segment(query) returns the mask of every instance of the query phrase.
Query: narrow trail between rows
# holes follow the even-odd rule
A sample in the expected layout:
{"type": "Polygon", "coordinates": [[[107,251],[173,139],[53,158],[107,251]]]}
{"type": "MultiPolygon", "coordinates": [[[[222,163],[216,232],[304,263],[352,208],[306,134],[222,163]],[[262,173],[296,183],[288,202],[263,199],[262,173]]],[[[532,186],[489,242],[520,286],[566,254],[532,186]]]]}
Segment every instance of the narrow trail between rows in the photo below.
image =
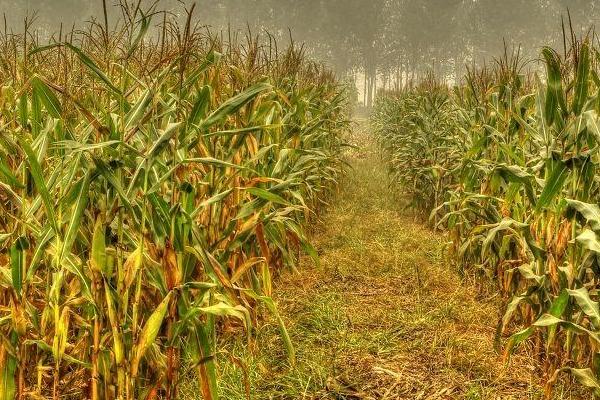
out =
{"type": "Polygon", "coordinates": [[[478,300],[475,288],[464,283],[443,257],[444,237],[426,228],[400,207],[389,190],[385,166],[372,139],[365,131],[363,122],[351,140],[359,147],[348,156],[353,168],[344,180],[339,193],[314,229],[313,240],[320,256],[321,266],[316,266],[307,259],[297,273],[287,272],[278,280],[274,294],[297,351],[297,366],[288,367],[275,322],[268,322],[259,329],[256,350],[250,355],[241,344],[231,347],[228,352],[246,365],[245,377],[238,367],[229,367],[221,378],[224,398],[245,398],[245,382],[249,385],[254,399],[539,399],[542,392],[540,386],[531,380],[531,366],[522,358],[515,357],[508,368],[493,348],[494,329],[498,320],[498,308],[494,300],[478,300]]]}

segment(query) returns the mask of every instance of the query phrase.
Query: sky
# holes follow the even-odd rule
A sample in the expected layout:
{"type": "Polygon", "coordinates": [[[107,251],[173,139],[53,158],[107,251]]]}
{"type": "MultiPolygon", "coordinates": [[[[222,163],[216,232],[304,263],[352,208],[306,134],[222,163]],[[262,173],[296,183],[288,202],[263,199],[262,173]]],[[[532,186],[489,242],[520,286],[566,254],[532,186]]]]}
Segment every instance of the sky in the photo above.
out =
{"type": "MultiPolygon", "coordinates": [[[[310,56],[325,63],[342,76],[363,77],[361,91],[372,86],[392,85],[409,78],[423,76],[430,71],[443,78],[456,79],[464,74],[467,66],[493,62],[494,58],[501,56],[506,45],[509,52],[518,49],[524,58],[536,60],[543,45],[550,45],[560,50],[563,46],[563,24],[569,41],[571,26],[575,35],[584,35],[600,17],[600,0],[197,0],[193,19],[197,24],[211,26],[214,31],[228,29],[245,34],[248,29],[254,33],[270,32],[284,46],[292,36],[296,43],[304,43],[310,56]]],[[[76,27],[85,29],[87,20],[103,21],[103,0],[0,0],[0,10],[5,16],[7,32],[23,32],[23,20],[26,15],[36,15],[34,26],[42,39],[63,27],[63,31],[76,27]]],[[[184,19],[185,12],[194,2],[173,0],[140,0],[142,9],[167,10],[172,18],[184,19]]],[[[122,13],[117,0],[106,0],[109,24],[114,27],[122,13]]],[[[156,17],[154,23],[159,24],[163,17],[156,17]]]]}

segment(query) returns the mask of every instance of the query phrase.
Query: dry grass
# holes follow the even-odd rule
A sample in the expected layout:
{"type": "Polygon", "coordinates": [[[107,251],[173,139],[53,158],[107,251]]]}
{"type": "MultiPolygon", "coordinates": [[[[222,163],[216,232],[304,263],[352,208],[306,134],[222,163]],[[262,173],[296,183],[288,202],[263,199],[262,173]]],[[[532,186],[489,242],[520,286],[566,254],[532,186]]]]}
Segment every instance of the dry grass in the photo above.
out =
{"type": "MultiPolygon", "coordinates": [[[[279,279],[275,293],[281,311],[297,349],[298,364],[294,367],[287,366],[274,321],[266,321],[257,333],[261,348],[249,355],[240,344],[230,343],[224,346],[227,356],[234,355],[246,365],[253,399],[541,399],[542,390],[537,381],[532,381],[534,366],[526,355],[514,357],[507,367],[494,349],[494,333],[499,314],[497,301],[477,299],[476,288],[467,285],[445,264],[443,255],[444,237],[428,230],[406,213],[400,211],[387,186],[387,178],[374,146],[364,134],[355,134],[353,141],[362,148],[349,153],[353,170],[343,184],[340,194],[313,235],[321,258],[321,266],[315,266],[306,261],[299,273],[285,273],[279,279]]],[[[223,396],[228,399],[245,398],[243,374],[239,368],[228,368],[222,380],[223,396]]],[[[580,397],[557,393],[555,398],[568,399],[580,397]]]]}

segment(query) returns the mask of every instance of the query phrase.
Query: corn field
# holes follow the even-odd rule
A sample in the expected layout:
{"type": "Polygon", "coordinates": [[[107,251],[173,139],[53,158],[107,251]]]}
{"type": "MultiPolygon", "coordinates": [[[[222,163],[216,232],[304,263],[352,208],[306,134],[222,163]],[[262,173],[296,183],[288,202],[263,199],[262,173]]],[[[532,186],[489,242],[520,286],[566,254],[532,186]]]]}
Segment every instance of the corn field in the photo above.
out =
{"type": "Polygon", "coordinates": [[[507,52],[490,67],[470,69],[460,84],[450,88],[431,77],[408,89],[379,96],[371,121],[386,155],[392,185],[398,186],[409,204],[435,228],[445,230],[450,240],[448,255],[465,275],[479,278],[491,283],[502,298],[502,317],[498,324],[497,339],[506,358],[523,346],[538,360],[548,396],[557,380],[570,376],[600,397],[600,309],[599,305],[600,247],[600,117],[600,52],[592,35],[579,39],[572,35],[560,52],[548,47],[541,50],[539,71],[520,57],[518,52],[507,52]]]}
{"type": "Polygon", "coordinates": [[[192,22],[193,7],[187,11],[187,20],[178,23],[165,12],[120,4],[124,18],[114,29],[101,22],[92,22],[82,31],[61,31],[48,42],[41,42],[25,20],[25,35],[1,34],[0,40],[0,399],[176,399],[181,372],[194,369],[202,399],[218,399],[216,348],[219,332],[226,326],[250,338],[261,309],[280,321],[281,343],[293,365],[294,349],[272,298],[272,277],[284,268],[295,268],[301,254],[317,257],[303,230],[331,193],[344,166],[340,156],[347,124],[345,91],[329,71],[307,59],[302,49],[293,45],[282,51],[272,39],[264,43],[250,34],[242,38],[213,33],[192,22]]]}

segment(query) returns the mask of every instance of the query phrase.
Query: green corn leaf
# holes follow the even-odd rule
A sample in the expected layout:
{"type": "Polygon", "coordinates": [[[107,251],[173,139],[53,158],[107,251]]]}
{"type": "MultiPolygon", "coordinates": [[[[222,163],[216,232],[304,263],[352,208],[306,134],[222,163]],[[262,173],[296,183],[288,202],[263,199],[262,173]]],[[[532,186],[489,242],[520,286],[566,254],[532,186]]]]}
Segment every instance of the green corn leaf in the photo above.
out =
{"type": "Polygon", "coordinates": [[[587,43],[583,43],[581,47],[578,59],[578,63],[576,76],[576,80],[574,86],[574,94],[572,104],[572,111],[576,116],[580,115],[587,100],[588,94],[590,64],[589,49],[587,43]]]}
{"type": "Polygon", "coordinates": [[[24,93],[20,96],[19,101],[19,121],[21,126],[25,128],[27,128],[29,115],[28,114],[28,102],[27,93],[24,93]]]}
{"type": "Polygon", "coordinates": [[[142,247],[139,247],[130,254],[123,265],[124,275],[124,288],[125,290],[129,289],[140,272],[140,269],[143,263],[143,254],[142,247]]]}
{"type": "Polygon", "coordinates": [[[214,204],[220,202],[226,198],[233,190],[234,189],[228,189],[224,191],[215,195],[204,201],[200,203],[192,213],[191,216],[193,218],[204,208],[212,204],[214,204]]]}
{"type": "Polygon", "coordinates": [[[89,170],[78,185],[79,187],[77,198],[66,233],[65,233],[61,251],[58,259],[62,259],[63,255],[71,251],[71,248],[77,235],[83,214],[88,202],[91,173],[89,170]]]}
{"type": "Polygon", "coordinates": [[[232,115],[249,102],[265,91],[271,88],[271,85],[264,83],[259,83],[250,87],[241,93],[225,102],[220,106],[205,119],[201,122],[199,127],[201,131],[204,131],[216,124],[221,123],[226,118],[232,115]]]}
{"type": "Polygon", "coordinates": [[[23,188],[23,186],[18,180],[4,160],[0,157],[0,176],[2,176],[3,177],[5,182],[13,188],[23,188]]]}
{"type": "Polygon", "coordinates": [[[532,204],[536,204],[536,199],[534,193],[534,189],[533,182],[535,182],[534,176],[520,167],[515,165],[506,165],[503,164],[496,166],[495,170],[507,181],[521,184],[524,188],[527,195],[532,204]]]}
{"type": "Polygon", "coordinates": [[[236,318],[244,322],[246,329],[249,329],[251,325],[251,318],[249,312],[244,307],[240,306],[233,306],[223,302],[222,302],[206,307],[200,307],[199,310],[200,311],[207,314],[211,314],[217,316],[231,316],[236,318]]]}
{"type": "Polygon", "coordinates": [[[600,242],[597,237],[596,233],[593,231],[588,229],[584,229],[582,233],[579,234],[576,238],[577,243],[581,244],[584,249],[591,251],[595,253],[600,254],[600,242]]]}
{"type": "Polygon", "coordinates": [[[502,318],[501,328],[503,331],[510,321],[511,321],[513,313],[517,310],[519,305],[526,300],[526,296],[514,296],[511,300],[506,307],[504,314],[502,318]]]}
{"type": "Polygon", "coordinates": [[[170,123],[161,134],[159,138],[154,142],[146,157],[150,159],[157,156],[162,150],[166,148],[170,139],[172,138],[176,131],[181,125],[181,123],[170,123]]]}
{"type": "Polygon", "coordinates": [[[91,249],[91,254],[90,263],[91,269],[101,273],[107,274],[106,266],[107,266],[106,254],[105,233],[105,227],[100,218],[98,218],[94,226],[91,249]]]}
{"type": "Polygon", "coordinates": [[[122,93],[101,70],[92,60],[90,57],[85,54],[82,50],[75,46],[69,43],[62,44],[74,52],[85,66],[93,72],[109,89],[122,98],[122,93]]]}
{"type": "Polygon", "coordinates": [[[248,170],[248,168],[246,167],[221,160],[211,157],[199,157],[197,158],[189,158],[182,160],[182,163],[198,163],[215,166],[220,167],[227,167],[237,169],[243,169],[248,170]]]}
{"type": "Polygon", "coordinates": [[[589,295],[588,291],[585,287],[581,287],[581,288],[573,290],[568,288],[567,290],[570,296],[574,298],[581,309],[590,319],[590,321],[596,330],[600,328],[600,308],[598,302],[592,300],[589,295]]]}
{"type": "Polygon", "coordinates": [[[159,305],[156,307],[146,322],[140,334],[138,342],[135,345],[133,353],[133,358],[131,362],[131,372],[132,376],[137,376],[140,361],[146,352],[156,339],[159,333],[171,299],[172,292],[169,292],[159,305]]]}
{"type": "Polygon", "coordinates": [[[517,346],[529,338],[535,332],[535,328],[529,327],[518,332],[512,335],[508,340],[504,348],[505,354],[511,354],[517,346]]]}
{"type": "Polygon", "coordinates": [[[142,13],[142,16],[139,30],[134,40],[131,44],[128,50],[126,58],[129,58],[134,52],[142,41],[146,34],[150,26],[151,20],[151,16],[147,16],[142,13]]]}
{"type": "Polygon", "coordinates": [[[205,58],[201,64],[186,78],[183,84],[183,87],[190,87],[195,84],[206,70],[210,67],[219,63],[222,57],[221,53],[215,51],[211,51],[205,58]]]}
{"type": "Polygon", "coordinates": [[[251,297],[264,303],[268,310],[271,312],[278,322],[280,330],[281,337],[284,343],[284,346],[286,350],[290,364],[294,365],[296,360],[295,349],[291,340],[288,332],[284,322],[279,313],[276,305],[272,298],[268,296],[263,296],[258,294],[251,290],[245,290],[245,293],[251,297]]]}
{"type": "Polygon", "coordinates": [[[19,297],[21,296],[21,292],[23,283],[23,250],[19,244],[19,239],[10,247],[10,260],[12,280],[12,284],[13,288],[19,297]]]}
{"type": "Polygon", "coordinates": [[[16,397],[16,381],[15,379],[17,367],[17,360],[9,354],[3,344],[0,344],[0,400],[14,400],[16,397]]]}
{"type": "Polygon", "coordinates": [[[562,189],[564,183],[568,176],[568,169],[565,163],[559,160],[555,165],[549,176],[546,180],[543,190],[539,197],[535,206],[535,210],[539,211],[543,208],[549,205],[552,201],[562,189]]]}
{"type": "Polygon", "coordinates": [[[17,138],[19,144],[25,153],[30,172],[35,184],[44,204],[48,218],[49,225],[51,225],[55,232],[59,232],[54,209],[55,206],[48,189],[46,183],[42,169],[34,152],[30,146],[22,136],[17,138]]]}
{"type": "Polygon", "coordinates": [[[266,189],[261,188],[257,187],[249,187],[244,190],[256,197],[269,201],[273,203],[284,205],[290,205],[290,203],[286,200],[280,196],[266,189]]]}
{"type": "Polygon", "coordinates": [[[191,111],[190,112],[187,122],[193,125],[197,124],[200,119],[205,117],[210,103],[210,86],[204,86],[199,90],[195,101],[191,111]]]}
{"type": "Polygon", "coordinates": [[[600,382],[597,377],[590,368],[579,369],[575,368],[561,368],[560,371],[565,371],[571,373],[580,384],[588,388],[593,389],[595,395],[600,397],[600,382]]]}
{"type": "Polygon", "coordinates": [[[55,236],[55,232],[50,226],[46,226],[39,235],[36,239],[36,244],[33,255],[30,262],[29,267],[27,271],[27,281],[31,281],[45,253],[46,249],[50,242],[55,236]]]}
{"type": "Polygon", "coordinates": [[[40,52],[46,51],[54,48],[59,47],[63,44],[60,43],[52,43],[50,44],[39,46],[34,47],[28,54],[30,56],[40,52]]]}
{"type": "Polygon", "coordinates": [[[567,210],[574,210],[586,219],[587,222],[595,233],[600,231],[600,207],[595,204],[585,203],[578,200],[570,199],[566,199],[567,206],[567,210]]]}
{"type": "Polygon", "coordinates": [[[120,183],[108,166],[104,161],[94,156],[93,160],[96,166],[97,171],[101,174],[104,178],[115,190],[119,196],[123,204],[133,213],[133,208],[129,199],[127,195],[123,189],[120,183]]]}
{"type": "Polygon", "coordinates": [[[31,81],[33,88],[37,91],[42,102],[47,111],[52,117],[56,118],[60,118],[62,113],[62,107],[58,99],[52,90],[38,77],[34,76],[31,81]]]}
{"type": "Polygon", "coordinates": [[[215,332],[214,322],[209,321],[206,325],[202,325],[198,319],[194,331],[194,339],[193,343],[195,344],[197,353],[195,357],[199,375],[199,388],[203,399],[208,400],[218,400],[219,396],[217,376],[215,362],[214,350],[212,346],[211,336],[214,336],[215,332]]]}
{"type": "Polygon", "coordinates": [[[567,290],[563,289],[559,295],[555,298],[548,312],[551,316],[552,315],[556,317],[561,317],[568,305],[569,301],[569,294],[567,290]]]}
{"type": "Polygon", "coordinates": [[[559,111],[559,106],[564,109],[564,94],[562,86],[562,80],[560,68],[560,63],[558,54],[551,47],[543,47],[542,54],[546,61],[547,79],[547,85],[546,100],[544,114],[546,118],[546,124],[550,126],[554,121],[559,111]]]}
{"type": "Polygon", "coordinates": [[[134,104],[125,117],[125,129],[128,130],[136,126],[136,125],[143,117],[147,111],[148,107],[151,103],[154,96],[153,90],[147,89],[142,96],[139,97],[138,101],[134,104]]]}
{"type": "MultiPolygon", "coordinates": [[[[63,354],[62,359],[68,363],[78,365],[88,369],[89,369],[93,366],[90,363],[83,361],[72,356],[67,354],[63,354]]],[[[42,340],[25,340],[24,343],[28,345],[32,344],[36,346],[41,350],[48,353],[52,353],[52,346],[42,340]]]]}

